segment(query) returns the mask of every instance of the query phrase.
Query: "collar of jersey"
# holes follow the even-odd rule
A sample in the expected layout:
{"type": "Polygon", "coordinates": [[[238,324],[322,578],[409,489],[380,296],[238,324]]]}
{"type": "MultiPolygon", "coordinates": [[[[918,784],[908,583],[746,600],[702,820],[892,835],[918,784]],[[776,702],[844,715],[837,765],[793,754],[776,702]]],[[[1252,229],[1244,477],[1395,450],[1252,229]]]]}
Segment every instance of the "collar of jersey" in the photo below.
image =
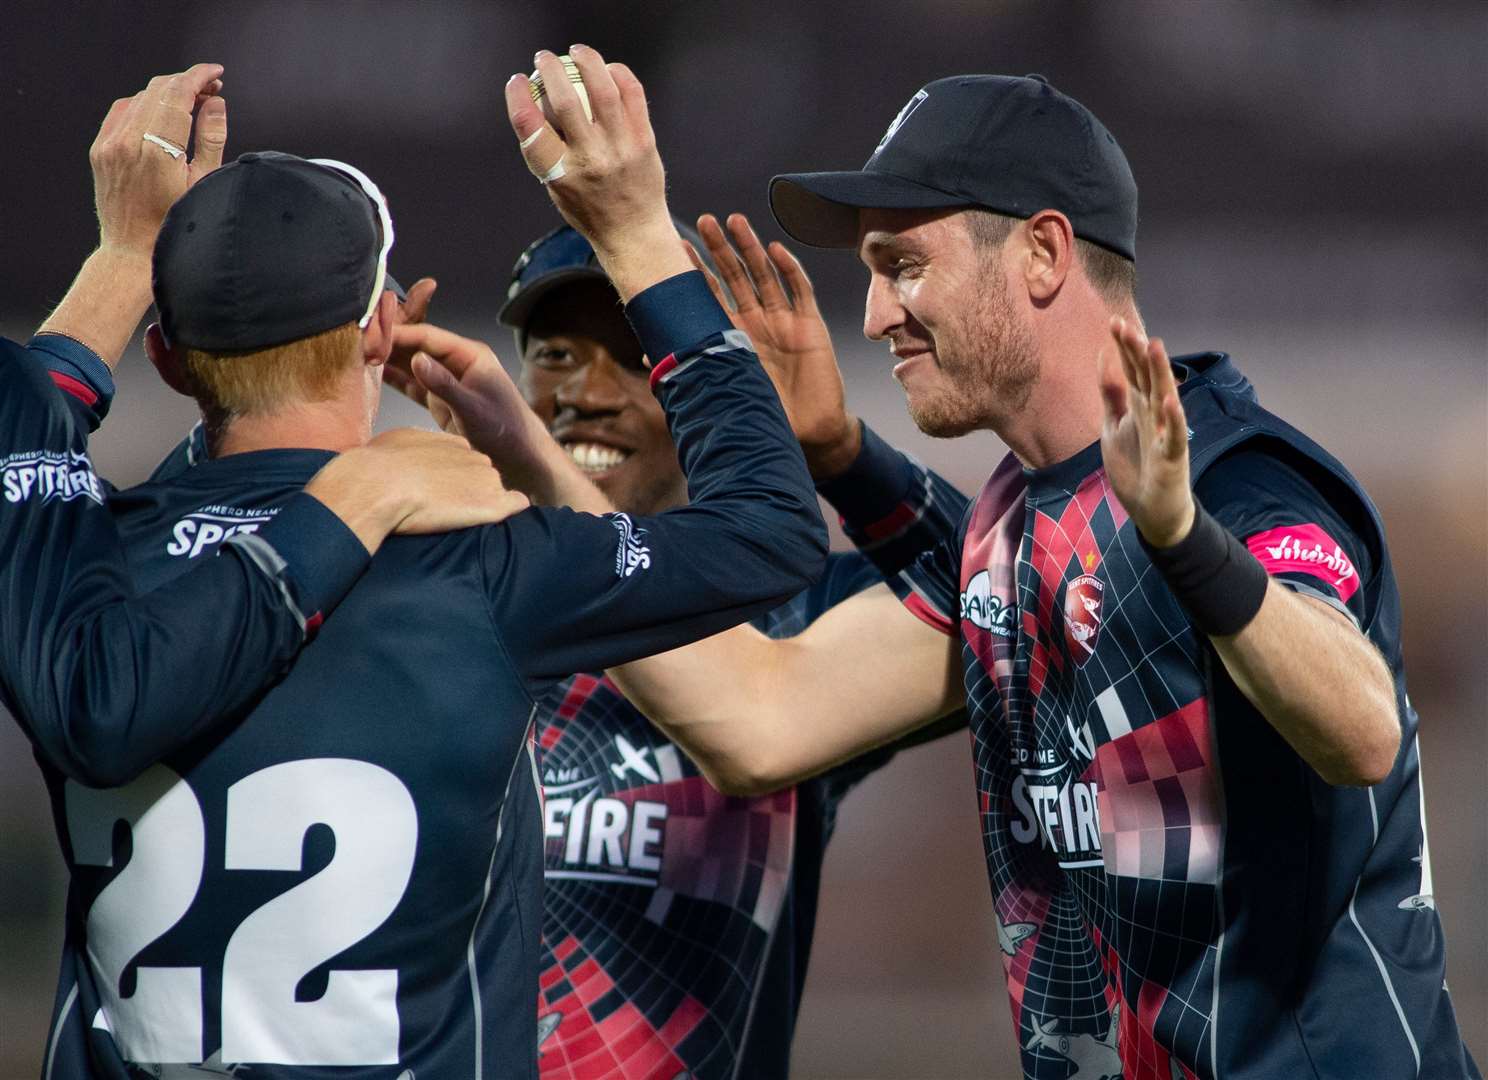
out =
{"type": "Polygon", "coordinates": [[[233,454],[201,461],[171,483],[189,482],[195,478],[217,482],[226,477],[242,477],[245,481],[306,480],[336,456],[336,452],[320,449],[298,448],[275,448],[233,454]]]}

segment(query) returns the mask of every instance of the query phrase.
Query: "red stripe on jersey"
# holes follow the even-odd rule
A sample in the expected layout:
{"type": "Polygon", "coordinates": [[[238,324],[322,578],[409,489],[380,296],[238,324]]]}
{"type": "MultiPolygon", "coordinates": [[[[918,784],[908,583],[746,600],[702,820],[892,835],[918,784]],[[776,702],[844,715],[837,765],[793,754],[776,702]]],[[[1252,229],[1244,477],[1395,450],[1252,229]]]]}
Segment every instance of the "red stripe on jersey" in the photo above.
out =
{"type": "Polygon", "coordinates": [[[882,540],[898,534],[908,525],[914,521],[916,512],[914,508],[907,503],[900,503],[891,513],[864,528],[863,532],[870,540],[882,540]]]}
{"type": "Polygon", "coordinates": [[[99,395],[84,382],[60,372],[53,371],[49,373],[52,380],[60,389],[76,398],[91,407],[99,400],[99,395]]]}
{"type": "Polygon", "coordinates": [[[670,354],[654,365],[649,376],[649,386],[654,393],[662,379],[677,366],[677,360],[675,354],[670,354]]]}
{"type": "Polygon", "coordinates": [[[929,605],[919,594],[911,592],[903,601],[904,605],[909,611],[928,625],[949,637],[956,637],[956,627],[948,618],[929,605]]]}

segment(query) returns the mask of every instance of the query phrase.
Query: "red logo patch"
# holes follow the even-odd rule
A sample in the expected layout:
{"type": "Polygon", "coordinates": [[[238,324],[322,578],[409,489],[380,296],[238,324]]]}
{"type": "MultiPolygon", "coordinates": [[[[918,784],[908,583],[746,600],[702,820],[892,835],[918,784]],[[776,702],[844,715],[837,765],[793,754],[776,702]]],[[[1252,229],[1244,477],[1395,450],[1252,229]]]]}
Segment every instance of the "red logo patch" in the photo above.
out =
{"type": "Polygon", "coordinates": [[[1084,574],[1067,583],[1064,610],[1064,628],[1067,650],[1077,667],[1083,665],[1094,653],[1102,622],[1101,614],[1104,584],[1093,575],[1084,574]]]}
{"type": "Polygon", "coordinates": [[[1308,574],[1331,586],[1345,602],[1358,590],[1359,580],[1354,565],[1341,548],[1319,525],[1309,523],[1272,529],[1247,538],[1246,545],[1270,574],[1297,572],[1308,574]]]}

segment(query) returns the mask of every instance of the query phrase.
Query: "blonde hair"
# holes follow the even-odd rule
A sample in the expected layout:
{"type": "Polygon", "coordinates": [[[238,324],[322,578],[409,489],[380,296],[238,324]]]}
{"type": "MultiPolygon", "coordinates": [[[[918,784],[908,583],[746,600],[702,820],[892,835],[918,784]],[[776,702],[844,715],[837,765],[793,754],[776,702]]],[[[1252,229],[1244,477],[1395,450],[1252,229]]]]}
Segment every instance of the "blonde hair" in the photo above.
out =
{"type": "Polygon", "coordinates": [[[207,418],[223,422],[237,416],[267,413],[292,404],[330,400],[345,373],[360,362],[358,325],[353,322],[289,343],[258,350],[217,353],[187,348],[184,360],[184,372],[190,393],[196,398],[207,418]]]}

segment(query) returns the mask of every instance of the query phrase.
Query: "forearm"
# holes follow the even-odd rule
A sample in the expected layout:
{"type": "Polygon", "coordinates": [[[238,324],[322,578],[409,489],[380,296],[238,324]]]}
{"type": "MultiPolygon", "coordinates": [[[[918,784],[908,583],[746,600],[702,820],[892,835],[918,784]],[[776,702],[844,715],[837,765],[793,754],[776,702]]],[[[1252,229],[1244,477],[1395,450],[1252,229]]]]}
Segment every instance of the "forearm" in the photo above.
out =
{"type": "Polygon", "coordinates": [[[1369,785],[1381,781],[1391,770],[1401,740],[1397,704],[1389,671],[1377,650],[1346,618],[1322,602],[1299,595],[1272,580],[1256,617],[1238,634],[1210,638],[1234,684],[1304,760],[1329,784],[1369,785]]]}
{"type": "Polygon", "coordinates": [[[958,655],[951,642],[907,613],[887,589],[879,586],[837,606],[797,637],[773,640],[746,625],[689,646],[613,669],[610,673],[627,697],[693,760],[716,787],[728,794],[755,795],[786,787],[903,736],[965,704],[958,655]]]}
{"type": "Polygon", "coordinates": [[[112,369],[116,366],[152,301],[150,253],[101,246],[87,258],[64,298],[39,329],[37,333],[55,333],[77,340],[92,350],[112,369]]]}
{"type": "Polygon", "coordinates": [[[472,439],[472,445],[493,460],[508,486],[527,495],[534,505],[563,506],[586,513],[601,514],[612,512],[615,507],[553,438],[536,415],[523,404],[523,430],[516,440],[517,446],[484,446],[472,439]]]}

